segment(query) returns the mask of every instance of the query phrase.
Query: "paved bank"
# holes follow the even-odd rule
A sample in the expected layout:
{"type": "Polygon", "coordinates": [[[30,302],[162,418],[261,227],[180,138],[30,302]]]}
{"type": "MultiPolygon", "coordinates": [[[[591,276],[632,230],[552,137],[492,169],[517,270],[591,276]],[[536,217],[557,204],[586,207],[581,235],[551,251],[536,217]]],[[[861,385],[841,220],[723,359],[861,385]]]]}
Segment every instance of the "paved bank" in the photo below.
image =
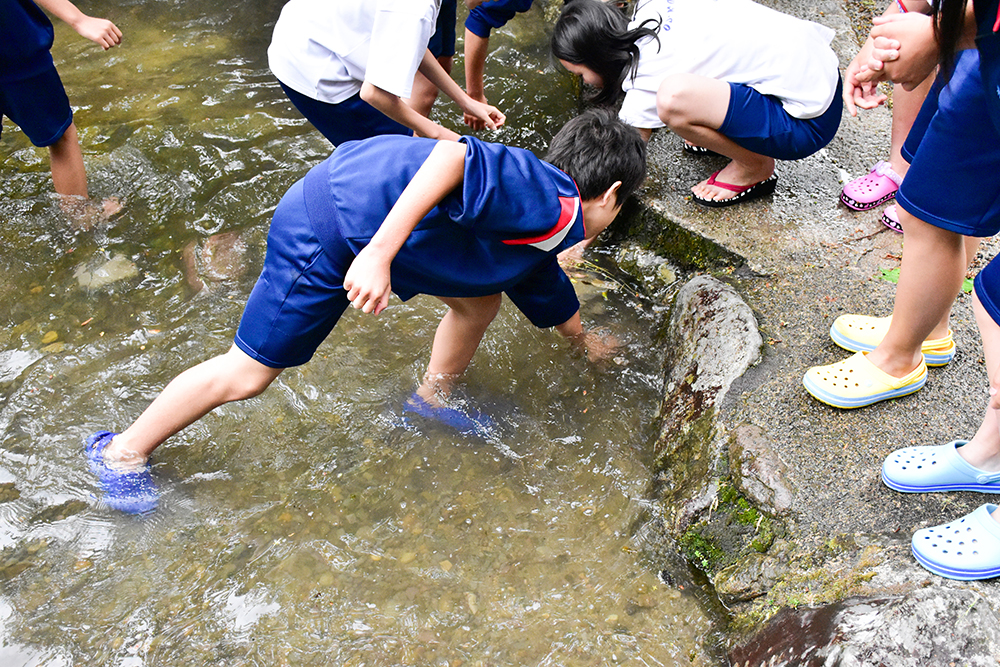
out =
{"type": "MultiPolygon", "coordinates": [[[[995,498],[971,493],[903,495],[882,486],[877,471],[890,451],[909,444],[935,444],[972,436],[978,426],[985,406],[987,380],[969,295],[961,294],[952,312],[958,355],[949,366],[931,370],[926,387],[915,395],[853,411],[834,409],[815,401],[803,389],[800,378],[809,366],[835,362],[850,355],[829,340],[830,323],[843,312],[890,315],[896,285],[877,276],[899,266],[903,239],[880,224],[881,208],[863,214],[850,211],[837,202],[844,182],[862,174],[888,153],[891,113],[884,107],[852,118],[846,114],[837,137],[825,150],[802,161],[779,163],[777,192],[764,200],[716,211],[689,202],[689,187],[725,164],[725,159],[698,158],[682,153],[680,138],[661,130],[650,142],[651,177],[645,188],[645,234],[669,254],[671,244],[685,246],[679,255],[693,257],[734,287],[754,312],[764,344],[762,360],[732,385],[718,412],[715,437],[717,451],[742,428],[752,427],[783,465],[783,476],[793,499],[780,520],[784,537],[778,541],[800,554],[821,550],[833,536],[854,536],[841,550],[847,568],[867,567],[863,586],[840,588],[842,595],[894,593],[901,595],[923,586],[940,587],[940,599],[953,590],[971,588],[989,605],[985,619],[1000,615],[1000,583],[959,584],[942,580],[920,569],[909,554],[909,537],[916,528],[952,520],[995,498]],[[692,251],[703,240],[709,253],[692,251]]],[[[826,24],[838,32],[833,46],[846,66],[858,47],[845,7],[837,2],[784,0],[770,4],[777,9],[826,24]]],[[[982,265],[996,254],[996,241],[984,241],[977,264],[982,265]]],[[[754,595],[763,595],[783,576],[779,567],[774,580],[762,582],[754,595]]],[[[828,595],[799,601],[830,602],[828,595]]],[[[777,597],[774,606],[790,601],[777,597]]]]}

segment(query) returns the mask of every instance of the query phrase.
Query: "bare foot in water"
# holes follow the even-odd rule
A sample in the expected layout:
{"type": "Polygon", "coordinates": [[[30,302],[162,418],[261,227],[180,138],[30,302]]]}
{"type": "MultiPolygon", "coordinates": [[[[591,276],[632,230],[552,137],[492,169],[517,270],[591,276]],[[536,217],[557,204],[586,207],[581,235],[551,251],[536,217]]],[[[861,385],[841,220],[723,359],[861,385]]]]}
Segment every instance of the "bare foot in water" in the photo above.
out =
{"type": "Polygon", "coordinates": [[[71,195],[60,195],[60,206],[62,210],[70,219],[75,229],[86,231],[92,229],[95,225],[106,222],[123,210],[123,205],[117,197],[110,197],[104,200],[99,204],[95,201],[86,197],[71,195]]]}
{"type": "MultiPolygon", "coordinates": [[[[753,164],[739,163],[732,161],[714,177],[719,182],[741,187],[751,186],[767,179],[773,174],[775,164],[772,158],[760,156],[760,161],[753,164]]],[[[706,200],[721,201],[735,197],[738,193],[732,190],[717,185],[709,184],[710,179],[706,179],[691,188],[691,192],[696,196],[706,200]]]]}

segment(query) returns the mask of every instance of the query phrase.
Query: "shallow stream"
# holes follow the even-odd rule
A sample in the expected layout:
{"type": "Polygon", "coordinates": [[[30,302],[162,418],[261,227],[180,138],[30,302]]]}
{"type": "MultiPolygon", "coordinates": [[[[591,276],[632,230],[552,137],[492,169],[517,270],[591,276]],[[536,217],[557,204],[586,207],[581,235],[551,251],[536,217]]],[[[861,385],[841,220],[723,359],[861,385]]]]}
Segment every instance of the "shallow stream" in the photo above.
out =
{"type": "MultiPolygon", "coordinates": [[[[90,227],[70,223],[52,194],[47,157],[5,119],[0,144],[0,556],[0,665],[23,665],[718,665],[714,628],[697,592],[664,581],[690,581],[686,572],[660,574],[635,528],[650,512],[648,444],[661,388],[661,359],[653,340],[663,309],[617,275],[611,248],[577,278],[586,324],[608,329],[623,342],[616,358],[600,366],[574,355],[554,332],[534,330],[508,303],[489,331],[460,391],[499,420],[502,434],[488,441],[458,436],[432,424],[402,422],[399,409],[423,372],[443,305],[431,298],[396,301],[378,318],[348,313],[309,365],[286,372],[262,397],[218,409],[156,450],[152,463],[163,498],[151,516],[127,517],[103,506],[82,454],[82,439],[97,429],[123,430],[177,372],[227,349],[262,261],[269,216],[283,192],[331,149],[294,110],[267,69],[265,50],[283,0],[223,4],[206,0],[99,0],[84,10],[113,20],[124,32],[123,46],[104,53],[60,23],[54,53],[76,115],[94,198],[120,197],[123,214],[90,227]]],[[[550,64],[542,12],[537,8],[494,34],[487,95],[508,114],[508,126],[495,139],[540,152],[577,105],[573,80],[550,64]]],[[[434,115],[458,130],[458,110],[440,100],[434,115]]]]}

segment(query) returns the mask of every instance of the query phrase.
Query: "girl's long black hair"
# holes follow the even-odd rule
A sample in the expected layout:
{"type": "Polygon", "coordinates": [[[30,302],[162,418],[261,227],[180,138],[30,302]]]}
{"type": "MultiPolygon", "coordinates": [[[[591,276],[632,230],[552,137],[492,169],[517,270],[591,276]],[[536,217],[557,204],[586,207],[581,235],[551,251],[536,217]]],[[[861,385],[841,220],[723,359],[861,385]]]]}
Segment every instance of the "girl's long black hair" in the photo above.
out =
{"type": "Polygon", "coordinates": [[[950,75],[955,59],[956,49],[964,28],[967,0],[941,0],[935,10],[934,23],[934,31],[940,50],[940,61],[942,71],[946,76],[950,75]]]}
{"type": "Polygon", "coordinates": [[[613,105],[622,94],[622,84],[628,76],[635,77],[638,65],[639,49],[635,42],[644,37],[652,37],[659,43],[658,33],[660,22],[650,18],[633,30],[628,30],[628,22],[624,15],[610,3],[605,3],[598,0],[567,0],[555,26],[551,41],[552,52],[558,59],[585,66],[600,76],[604,86],[590,101],[600,105],[613,105]]]}

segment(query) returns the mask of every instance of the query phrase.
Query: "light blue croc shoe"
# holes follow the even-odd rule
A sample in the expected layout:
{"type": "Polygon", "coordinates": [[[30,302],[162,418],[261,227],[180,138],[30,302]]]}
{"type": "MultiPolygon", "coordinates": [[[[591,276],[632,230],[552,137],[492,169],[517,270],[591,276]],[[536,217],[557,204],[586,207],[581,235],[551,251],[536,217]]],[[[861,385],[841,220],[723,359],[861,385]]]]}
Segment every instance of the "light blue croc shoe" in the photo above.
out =
{"type": "Polygon", "coordinates": [[[943,577],[966,581],[992,578],[1000,575],[1000,524],[990,514],[997,509],[996,505],[984,504],[971,513],[952,522],[938,526],[918,530],[912,537],[911,546],[914,556],[921,565],[930,571],[943,577]]]}
{"type": "Polygon", "coordinates": [[[973,491],[983,493],[1000,493],[1000,472],[988,472],[976,468],[963,459],[957,450],[969,442],[965,440],[957,440],[943,445],[906,447],[892,452],[884,461],[881,473],[882,480],[889,487],[900,492],[917,493],[951,491],[973,491]]]}

